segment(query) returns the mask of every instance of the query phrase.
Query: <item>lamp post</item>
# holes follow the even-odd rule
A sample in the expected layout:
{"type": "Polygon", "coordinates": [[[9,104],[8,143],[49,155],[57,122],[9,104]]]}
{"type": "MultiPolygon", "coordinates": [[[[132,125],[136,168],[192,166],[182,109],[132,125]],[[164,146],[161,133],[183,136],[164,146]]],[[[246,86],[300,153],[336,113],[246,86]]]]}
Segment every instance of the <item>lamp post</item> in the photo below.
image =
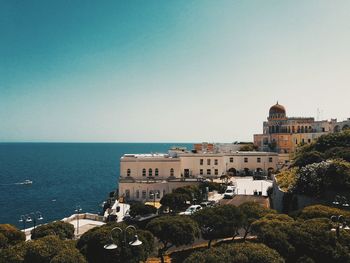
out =
{"type": "Polygon", "coordinates": [[[338,207],[347,208],[349,208],[350,206],[349,201],[345,196],[337,195],[336,194],[334,201],[333,200],[332,204],[338,207]]]}
{"type": "Polygon", "coordinates": [[[331,231],[335,231],[336,233],[337,238],[339,238],[340,234],[340,229],[348,230],[350,229],[345,220],[344,216],[340,215],[339,216],[333,215],[332,217],[331,215],[331,220],[335,225],[336,226],[332,228],[331,231]]]}
{"type": "Polygon", "coordinates": [[[79,215],[82,210],[81,206],[80,205],[76,205],[76,207],[75,211],[77,215],[77,235],[76,233],[77,237],[79,233],[79,215]]]}
{"type": "Polygon", "coordinates": [[[116,243],[113,238],[113,232],[118,231],[119,231],[122,236],[123,234],[122,247],[127,245],[134,246],[138,246],[142,245],[142,241],[139,240],[137,234],[135,234],[134,239],[134,240],[127,243],[127,230],[130,229],[131,229],[136,233],[137,230],[136,229],[133,225],[128,225],[123,231],[123,229],[119,227],[115,227],[111,230],[110,235],[110,243],[105,245],[104,244],[104,249],[109,250],[113,250],[117,248],[118,247],[116,243]]]}
{"type": "Polygon", "coordinates": [[[32,212],[28,214],[25,215],[21,215],[20,218],[19,222],[22,222],[24,227],[24,233],[25,231],[26,223],[30,223],[33,222],[33,231],[35,234],[36,225],[37,221],[40,221],[44,219],[40,211],[35,211],[37,212],[32,212]]]}

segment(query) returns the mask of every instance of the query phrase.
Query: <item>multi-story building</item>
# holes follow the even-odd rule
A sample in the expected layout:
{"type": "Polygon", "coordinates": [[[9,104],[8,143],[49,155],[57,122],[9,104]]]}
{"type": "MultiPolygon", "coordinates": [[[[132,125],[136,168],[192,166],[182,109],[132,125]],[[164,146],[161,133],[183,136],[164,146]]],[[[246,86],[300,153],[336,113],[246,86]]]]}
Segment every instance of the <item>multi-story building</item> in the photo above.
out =
{"type": "Polygon", "coordinates": [[[146,201],[155,200],[159,201],[166,193],[170,193],[173,189],[187,185],[196,184],[206,178],[218,178],[223,175],[227,174],[234,175],[252,175],[256,173],[268,174],[277,169],[278,154],[270,152],[247,152],[221,153],[196,153],[196,151],[189,152],[181,148],[169,150],[169,154],[126,154],[120,159],[120,165],[119,194],[123,196],[128,200],[133,200],[146,201]]]}
{"type": "Polygon", "coordinates": [[[263,122],[263,134],[254,134],[254,144],[258,147],[260,151],[271,151],[288,155],[295,152],[296,148],[300,145],[310,143],[321,135],[346,129],[350,127],[350,118],[345,121],[339,122],[336,119],[317,121],[312,117],[287,117],[285,108],[277,102],[277,104],[272,106],[269,111],[269,116],[267,117],[267,121],[263,122]]]}

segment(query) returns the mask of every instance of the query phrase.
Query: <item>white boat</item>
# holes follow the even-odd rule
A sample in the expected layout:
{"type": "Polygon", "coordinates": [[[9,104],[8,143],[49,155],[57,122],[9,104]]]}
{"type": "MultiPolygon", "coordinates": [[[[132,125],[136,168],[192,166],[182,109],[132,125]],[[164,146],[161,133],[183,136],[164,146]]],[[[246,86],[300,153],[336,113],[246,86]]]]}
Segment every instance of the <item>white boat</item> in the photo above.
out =
{"type": "Polygon", "coordinates": [[[31,184],[34,182],[32,181],[27,179],[27,181],[26,179],[23,183],[22,181],[22,184],[27,185],[31,184]]]}

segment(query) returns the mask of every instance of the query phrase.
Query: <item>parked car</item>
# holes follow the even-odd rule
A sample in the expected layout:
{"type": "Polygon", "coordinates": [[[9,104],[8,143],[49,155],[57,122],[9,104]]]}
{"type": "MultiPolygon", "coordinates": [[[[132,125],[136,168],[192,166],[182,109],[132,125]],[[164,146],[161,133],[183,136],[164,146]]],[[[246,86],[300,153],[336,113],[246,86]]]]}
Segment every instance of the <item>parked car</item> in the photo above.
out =
{"type": "Polygon", "coordinates": [[[178,213],[181,215],[191,215],[196,212],[202,209],[202,206],[200,205],[192,205],[186,209],[186,211],[178,213]]]}
{"type": "Polygon", "coordinates": [[[208,207],[212,207],[216,206],[218,202],[214,201],[215,200],[211,200],[209,201],[205,201],[200,203],[200,204],[202,207],[203,208],[208,207]]]}
{"type": "Polygon", "coordinates": [[[232,199],[234,197],[235,191],[235,187],[233,186],[228,186],[224,194],[224,198],[227,199],[232,199]]]}

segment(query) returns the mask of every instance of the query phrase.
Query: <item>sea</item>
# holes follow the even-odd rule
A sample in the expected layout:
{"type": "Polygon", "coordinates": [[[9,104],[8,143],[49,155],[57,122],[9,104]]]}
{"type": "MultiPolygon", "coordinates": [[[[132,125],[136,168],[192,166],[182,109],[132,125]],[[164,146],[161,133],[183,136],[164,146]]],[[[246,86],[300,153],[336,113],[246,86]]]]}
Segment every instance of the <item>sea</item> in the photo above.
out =
{"type": "Polygon", "coordinates": [[[44,219],[39,223],[43,223],[62,219],[73,214],[77,206],[81,206],[82,212],[97,213],[102,211],[101,203],[108,198],[109,192],[114,191],[118,185],[120,159],[124,153],[166,153],[173,146],[192,148],[192,144],[184,143],[0,143],[0,224],[9,223],[21,228],[23,227],[19,220],[21,216],[40,211],[44,219]],[[30,180],[33,184],[22,184],[26,180],[30,180]]]}

